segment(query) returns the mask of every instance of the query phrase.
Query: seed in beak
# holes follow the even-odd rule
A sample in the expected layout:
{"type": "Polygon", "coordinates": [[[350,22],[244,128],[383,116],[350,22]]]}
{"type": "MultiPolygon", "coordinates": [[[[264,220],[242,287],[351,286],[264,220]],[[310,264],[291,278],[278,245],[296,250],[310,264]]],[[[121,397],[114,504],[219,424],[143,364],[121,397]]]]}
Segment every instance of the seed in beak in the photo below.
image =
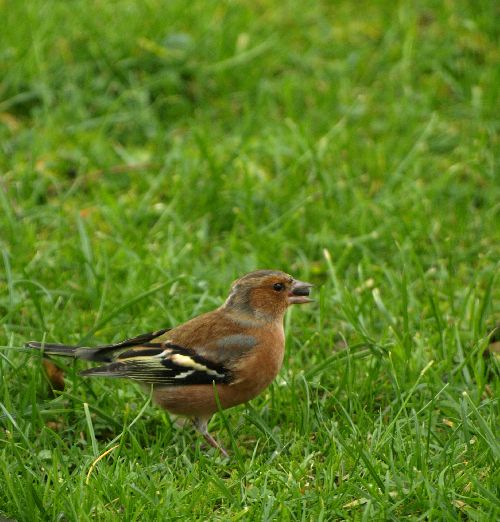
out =
{"type": "Polygon", "coordinates": [[[300,304],[307,303],[313,300],[306,296],[310,296],[310,288],[313,286],[309,283],[298,281],[294,281],[292,285],[288,300],[288,304],[300,304]]]}
{"type": "Polygon", "coordinates": [[[300,286],[292,289],[292,294],[296,296],[306,296],[310,295],[310,287],[308,286],[300,286]]]}

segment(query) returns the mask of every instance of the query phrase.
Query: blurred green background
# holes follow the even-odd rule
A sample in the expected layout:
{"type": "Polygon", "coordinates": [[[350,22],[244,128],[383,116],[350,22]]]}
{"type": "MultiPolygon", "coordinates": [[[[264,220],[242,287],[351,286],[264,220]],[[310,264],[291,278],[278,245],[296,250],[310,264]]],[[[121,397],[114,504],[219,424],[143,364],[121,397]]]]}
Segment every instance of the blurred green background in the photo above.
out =
{"type": "MultiPolygon", "coordinates": [[[[0,343],[0,415],[0,514],[18,519],[101,520],[171,517],[230,520],[435,519],[494,519],[497,515],[498,478],[494,471],[498,457],[498,347],[489,336],[500,318],[498,302],[499,219],[498,130],[498,4],[491,1],[354,2],[344,1],[219,1],[4,1],[0,3],[0,343]],[[287,316],[287,358],[278,383],[251,405],[227,413],[241,452],[229,465],[202,447],[191,432],[179,433],[163,413],[148,405],[132,428],[127,427],[147,400],[130,382],[84,381],[76,374],[84,365],[67,368],[66,392],[51,396],[38,358],[19,349],[27,339],[97,344],[176,324],[221,304],[233,279],[256,268],[278,268],[315,283],[317,303],[287,316]],[[90,464],[121,433],[120,448],[99,464],[89,487],[84,483],[90,464]],[[84,401],[92,405],[85,417],[84,401]]],[[[228,440],[223,421],[214,419],[213,429],[228,440]]]]}

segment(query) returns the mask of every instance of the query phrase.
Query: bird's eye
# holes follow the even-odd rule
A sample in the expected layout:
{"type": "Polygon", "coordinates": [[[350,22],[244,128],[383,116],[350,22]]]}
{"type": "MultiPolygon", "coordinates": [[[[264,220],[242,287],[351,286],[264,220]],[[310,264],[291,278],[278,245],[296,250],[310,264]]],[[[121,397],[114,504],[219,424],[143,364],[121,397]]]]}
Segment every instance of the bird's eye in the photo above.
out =
{"type": "Polygon", "coordinates": [[[278,292],[283,290],[285,287],[285,285],[281,283],[276,283],[273,285],[273,289],[278,292]]]}

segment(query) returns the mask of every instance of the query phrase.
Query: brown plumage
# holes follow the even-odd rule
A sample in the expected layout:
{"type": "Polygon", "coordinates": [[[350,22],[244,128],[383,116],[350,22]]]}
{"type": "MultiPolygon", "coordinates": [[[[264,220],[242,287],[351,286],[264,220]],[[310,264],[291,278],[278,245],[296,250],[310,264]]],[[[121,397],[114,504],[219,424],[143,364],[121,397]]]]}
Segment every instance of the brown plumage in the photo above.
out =
{"type": "Polygon", "coordinates": [[[109,363],[81,372],[86,376],[124,377],[136,380],[148,386],[153,385],[153,400],[171,413],[192,417],[195,425],[209,443],[227,455],[225,451],[207,431],[208,420],[218,410],[216,394],[222,408],[228,408],[248,401],[256,396],[271,383],[279,371],[283,361],[285,341],[282,318],[289,305],[311,302],[308,296],[311,285],[297,280],[278,270],[260,270],[248,274],[235,281],[226,302],[215,310],[196,317],[174,328],[145,334],[118,344],[89,348],[31,342],[27,346],[43,350],[46,354],[71,356],[76,358],[109,363]]]}

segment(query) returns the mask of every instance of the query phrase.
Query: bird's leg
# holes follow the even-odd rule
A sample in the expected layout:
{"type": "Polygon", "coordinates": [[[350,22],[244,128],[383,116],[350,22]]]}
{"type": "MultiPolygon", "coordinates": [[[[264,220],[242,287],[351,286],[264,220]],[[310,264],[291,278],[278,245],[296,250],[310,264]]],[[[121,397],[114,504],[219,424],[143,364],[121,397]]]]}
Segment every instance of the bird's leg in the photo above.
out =
{"type": "Polygon", "coordinates": [[[229,455],[225,448],[218,443],[209,433],[207,428],[210,417],[195,417],[193,420],[195,428],[201,433],[209,445],[220,450],[220,451],[225,457],[229,458],[229,455]]]}

